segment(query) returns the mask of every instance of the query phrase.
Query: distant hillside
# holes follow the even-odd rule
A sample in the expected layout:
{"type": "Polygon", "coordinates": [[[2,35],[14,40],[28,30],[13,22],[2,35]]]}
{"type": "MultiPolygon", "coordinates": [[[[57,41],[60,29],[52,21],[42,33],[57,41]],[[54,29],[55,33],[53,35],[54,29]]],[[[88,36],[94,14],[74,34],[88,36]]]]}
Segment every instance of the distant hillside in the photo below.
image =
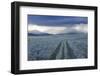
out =
{"type": "Polygon", "coordinates": [[[46,33],[38,34],[32,33],[28,33],[29,36],[42,36],[53,35],[51,34],[46,33]]]}
{"type": "Polygon", "coordinates": [[[28,32],[28,35],[31,36],[42,36],[53,35],[51,34],[50,34],[43,32],[36,30],[28,32]]]}
{"type": "Polygon", "coordinates": [[[84,34],[84,35],[88,33],[80,32],[70,32],[68,33],[61,33],[56,35],[71,35],[80,34],[84,34]]]}

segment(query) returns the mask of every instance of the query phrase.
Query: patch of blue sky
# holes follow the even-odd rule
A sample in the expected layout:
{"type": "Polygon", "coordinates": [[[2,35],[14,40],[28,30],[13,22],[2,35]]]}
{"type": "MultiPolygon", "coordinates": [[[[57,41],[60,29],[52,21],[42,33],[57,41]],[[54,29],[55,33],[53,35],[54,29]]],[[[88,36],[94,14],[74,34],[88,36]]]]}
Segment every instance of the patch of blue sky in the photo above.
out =
{"type": "Polygon", "coordinates": [[[28,15],[28,24],[36,24],[42,26],[66,26],[70,24],[70,26],[76,24],[88,24],[88,17],[84,17],[74,16],[52,16],[48,15],[50,16],[44,15],[28,15]]]}

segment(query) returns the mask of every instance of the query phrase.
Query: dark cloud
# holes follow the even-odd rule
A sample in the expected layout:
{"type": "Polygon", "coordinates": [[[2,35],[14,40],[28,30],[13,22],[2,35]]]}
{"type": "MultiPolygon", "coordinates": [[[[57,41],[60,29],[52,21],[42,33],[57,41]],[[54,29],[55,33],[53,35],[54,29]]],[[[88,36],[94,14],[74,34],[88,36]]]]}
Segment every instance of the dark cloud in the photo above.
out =
{"type": "Polygon", "coordinates": [[[60,25],[65,26],[67,26],[67,24],[73,25],[76,24],[87,24],[88,22],[88,18],[86,17],[72,16],[52,16],[38,15],[28,15],[28,24],[36,24],[42,26],[42,25],[45,26],[62,26],[60,25]]]}

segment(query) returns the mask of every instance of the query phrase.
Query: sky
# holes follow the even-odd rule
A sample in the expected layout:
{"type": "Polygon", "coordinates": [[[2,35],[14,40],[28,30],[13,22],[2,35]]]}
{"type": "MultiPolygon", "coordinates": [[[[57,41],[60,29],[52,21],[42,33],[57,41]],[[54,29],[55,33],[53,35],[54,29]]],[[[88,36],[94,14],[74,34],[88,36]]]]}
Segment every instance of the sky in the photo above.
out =
{"type": "Polygon", "coordinates": [[[48,15],[50,16],[42,15],[28,15],[28,32],[34,32],[32,33],[36,32],[35,33],[39,31],[42,32],[44,32],[52,34],[66,33],[74,31],[83,32],[87,32],[87,30],[88,18],[86,17],[72,16],[52,16],[48,15]]]}
{"type": "Polygon", "coordinates": [[[42,26],[43,25],[50,26],[54,26],[55,25],[56,26],[61,25],[59,26],[66,24],[81,24],[79,23],[87,24],[88,22],[87,21],[87,17],[82,17],[68,16],[49,16],[35,15],[28,15],[28,24],[37,24],[42,26]]]}

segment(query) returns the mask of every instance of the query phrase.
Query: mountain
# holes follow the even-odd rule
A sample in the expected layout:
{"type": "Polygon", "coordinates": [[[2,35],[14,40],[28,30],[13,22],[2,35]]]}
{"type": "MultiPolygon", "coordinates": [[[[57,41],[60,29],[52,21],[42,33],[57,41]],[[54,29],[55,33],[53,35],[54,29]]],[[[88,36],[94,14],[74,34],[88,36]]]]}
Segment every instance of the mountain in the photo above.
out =
{"type": "Polygon", "coordinates": [[[36,30],[28,32],[28,35],[31,36],[42,36],[53,35],[48,33],[47,33],[36,30]]]}
{"type": "Polygon", "coordinates": [[[87,34],[87,32],[83,32],[79,31],[81,32],[77,31],[69,31],[71,32],[62,33],[56,34],[58,35],[62,35],[71,34],[69,35],[76,34],[87,34]]]}

